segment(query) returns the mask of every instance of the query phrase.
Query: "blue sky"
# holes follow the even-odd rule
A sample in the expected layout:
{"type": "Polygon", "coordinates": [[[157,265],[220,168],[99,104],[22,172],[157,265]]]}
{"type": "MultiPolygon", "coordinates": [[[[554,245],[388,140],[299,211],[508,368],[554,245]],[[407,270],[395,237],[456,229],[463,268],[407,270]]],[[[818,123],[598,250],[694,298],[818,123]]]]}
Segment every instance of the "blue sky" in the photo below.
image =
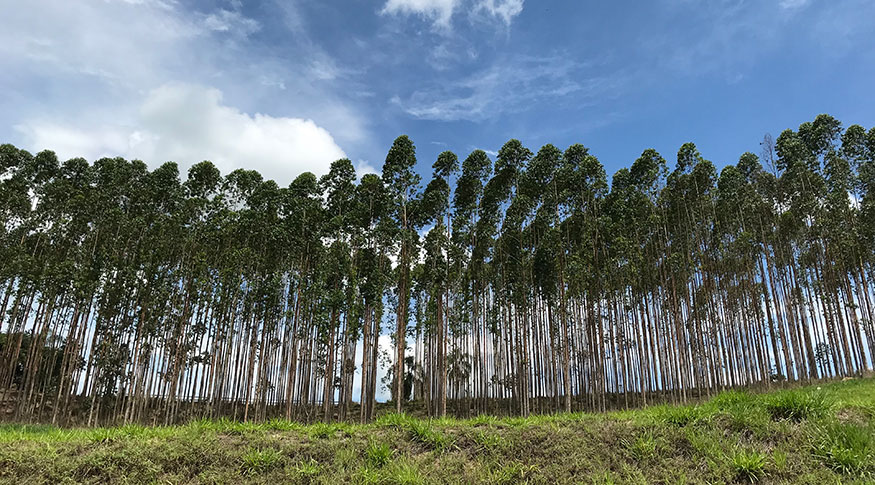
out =
{"type": "Polygon", "coordinates": [[[670,0],[601,2],[536,0],[197,0],[0,0],[0,140],[32,150],[55,149],[61,157],[114,155],[142,159],[152,166],[171,159],[183,168],[203,159],[213,159],[225,172],[238,167],[254,168],[284,185],[304,169],[323,174],[332,160],[346,155],[362,172],[379,170],[393,138],[408,133],[417,145],[421,172],[427,175],[438,153],[448,148],[463,157],[477,147],[494,153],[507,139],[518,138],[534,151],[547,142],[561,147],[583,142],[603,162],[609,174],[630,163],[647,147],[656,147],[671,163],[681,143],[695,141],[703,155],[719,165],[734,162],[743,151],[757,151],[764,132],[778,133],[826,111],[849,125],[875,126],[875,2],[868,0],[670,0]]]}

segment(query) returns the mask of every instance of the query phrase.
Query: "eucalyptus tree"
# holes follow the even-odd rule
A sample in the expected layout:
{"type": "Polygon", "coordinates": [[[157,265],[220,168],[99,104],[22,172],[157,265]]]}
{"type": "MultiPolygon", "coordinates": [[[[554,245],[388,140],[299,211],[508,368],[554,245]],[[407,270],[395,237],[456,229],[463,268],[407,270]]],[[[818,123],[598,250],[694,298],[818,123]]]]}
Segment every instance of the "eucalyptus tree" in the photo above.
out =
{"type": "MultiPolygon", "coordinates": [[[[394,221],[397,233],[396,240],[399,246],[399,254],[397,264],[397,280],[396,291],[398,299],[398,308],[396,318],[394,376],[404,376],[404,363],[411,283],[410,278],[411,255],[415,241],[417,217],[416,210],[419,194],[419,185],[421,177],[413,170],[416,164],[415,146],[405,134],[395,140],[387,155],[383,168],[382,177],[389,203],[389,211],[394,221]]],[[[403,399],[403,379],[396,378],[394,384],[394,398],[396,402],[396,411],[401,412],[403,399]]]]}
{"type": "Polygon", "coordinates": [[[357,397],[361,422],[375,417],[383,320],[394,323],[389,379],[397,411],[411,395],[431,414],[486,412],[528,413],[644,404],[738,386],[780,385],[782,381],[857,375],[873,367],[875,301],[875,132],[822,115],[765,143],[762,160],[749,152],[719,171],[691,143],[682,145],[672,174],[657,151],[648,150],[608,181],[600,161],[580,144],[563,151],[546,144],[535,154],[513,139],[500,149],[494,169],[485,151],[473,151],[464,161],[452,191],[458,160],[450,151],[439,155],[421,195],[413,142],[399,136],[388,153],[382,176],[365,175],[358,184],[350,160],[337,160],[322,179],[305,172],[284,188],[249,169],[222,175],[210,161],[191,166],[183,182],[173,162],[150,169],[142,162],[115,158],[58,160],[52,152],[29,153],[7,144],[0,148],[0,395],[13,419],[75,424],[128,422],[169,423],[195,418],[347,420],[357,397]],[[361,344],[361,378],[357,382],[355,357],[361,344]],[[415,338],[413,356],[405,355],[410,337],[415,338]],[[431,226],[420,243],[418,229],[431,226]]]}
{"type": "Polygon", "coordinates": [[[420,217],[423,223],[432,227],[425,239],[425,274],[429,283],[429,297],[434,309],[434,327],[431,333],[435,336],[436,356],[436,377],[432,380],[437,384],[427,383],[435,391],[434,406],[437,415],[442,416],[446,414],[447,346],[446,307],[449,303],[449,259],[451,232],[450,196],[451,190],[450,179],[459,169],[458,158],[453,152],[445,151],[439,155],[433,166],[432,179],[423,192],[420,217]]]}

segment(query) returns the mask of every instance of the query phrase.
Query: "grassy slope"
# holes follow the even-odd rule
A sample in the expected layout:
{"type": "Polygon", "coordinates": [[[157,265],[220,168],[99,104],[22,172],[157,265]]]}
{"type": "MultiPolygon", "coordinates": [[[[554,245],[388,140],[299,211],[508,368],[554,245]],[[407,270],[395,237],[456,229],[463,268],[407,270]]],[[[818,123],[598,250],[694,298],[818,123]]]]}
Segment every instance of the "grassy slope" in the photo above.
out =
{"type": "Polygon", "coordinates": [[[387,415],[370,425],[318,424],[305,426],[278,421],[262,424],[243,424],[224,421],[196,422],[185,426],[152,428],[135,426],[113,428],[64,430],[42,426],[0,425],[0,483],[18,483],[392,483],[724,483],[756,481],[760,483],[875,483],[875,379],[864,379],[762,395],[729,391],[702,405],[681,407],[662,406],[603,415],[575,414],[499,419],[486,416],[468,420],[420,420],[401,415],[387,415]]]}

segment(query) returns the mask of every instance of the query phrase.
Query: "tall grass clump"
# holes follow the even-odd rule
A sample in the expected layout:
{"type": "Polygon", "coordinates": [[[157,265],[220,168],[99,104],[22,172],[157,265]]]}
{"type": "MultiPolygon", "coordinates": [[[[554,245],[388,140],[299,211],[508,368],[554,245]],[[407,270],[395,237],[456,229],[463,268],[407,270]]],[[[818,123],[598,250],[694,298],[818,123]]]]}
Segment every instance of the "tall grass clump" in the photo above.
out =
{"type": "Polygon", "coordinates": [[[736,480],[741,481],[754,482],[765,476],[766,470],[766,456],[756,451],[738,450],[732,455],[732,466],[736,480]]]}
{"type": "Polygon", "coordinates": [[[374,467],[380,468],[388,464],[392,457],[393,451],[387,444],[381,443],[371,442],[366,449],[366,457],[369,464],[374,467]]]}
{"type": "Polygon", "coordinates": [[[870,476],[875,466],[875,431],[872,426],[862,426],[849,423],[833,422],[817,428],[813,437],[813,454],[827,466],[840,473],[852,475],[870,476]]]}
{"type": "Polygon", "coordinates": [[[277,450],[270,448],[264,450],[250,449],[242,458],[241,472],[245,475],[253,475],[267,472],[277,467],[282,461],[283,457],[277,450]]]}
{"type": "Polygon", "coordinates": [[[833,407],[833,400],[827,393],[818,391],[791,390],[780,392],[766,399],[766,408],[773,419],[778,420],[784,419],[794,421],[817,419],[828,416],[833,407]]]}
{"type": "Polygon", "coordinates": [[[407,427],[413,439],[434,449],[439,450],[445,450],[450,444],[450,439],[443,433],[437,430],[433,429],[431,425],[426,421],[414,419],[410,421],[407,427]]]}

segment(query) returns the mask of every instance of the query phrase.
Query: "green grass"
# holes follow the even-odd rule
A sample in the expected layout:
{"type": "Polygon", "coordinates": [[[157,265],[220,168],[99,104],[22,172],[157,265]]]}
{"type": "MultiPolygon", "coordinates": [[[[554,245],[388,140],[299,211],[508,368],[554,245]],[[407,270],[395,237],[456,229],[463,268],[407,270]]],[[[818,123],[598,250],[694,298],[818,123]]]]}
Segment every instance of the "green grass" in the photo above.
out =
{"type": "Polygon", "coordinates": [[[834,398],[830,393],[821,389],[805,389],[784,391],[774,394],[766,399],[766,408],[773,419],[787,419],[795,421],[800,421],[805,419],[818,418],[828,415],[834,406],[834,398]]]}
{"type": "Polygon", "coordinates": [[[766,474],[766,456],[757,451],[737,450],[732,457],[732,464],[735,476],[738,481],[744,481],[753,482],[757,481],[766,474]]]}
{"type": "Polygon", "coordinates": [[[847,423],[831,422],[825,424],[817,429],[812,440],[813,446],[813,452],[824,464],[841,473],[849,475],[869,476],[875,464],[875,426],[861,426],[847,423]]]}
{"type": "Polygon", "coordinates": [[[707,401],[683,406],[660,406],[603,414],[577,413],[515,417],[478,416],[471,419],[419,419],[406,414],[384,414],[372,424],[320,423],[307,425],[281,420],[246,424],[223,419],[194,421],[186,425],[165,427],[127,426],[86,429],[62,429],[44,425],[0,424],[0,483],[351,483],[376,484],[485,483],[623,483],[635,484],[780,483],[794,484],[873,483],[875,472],[875,379],[859,379],[761,394],[742,391],[726,391],[707,401]]]}

